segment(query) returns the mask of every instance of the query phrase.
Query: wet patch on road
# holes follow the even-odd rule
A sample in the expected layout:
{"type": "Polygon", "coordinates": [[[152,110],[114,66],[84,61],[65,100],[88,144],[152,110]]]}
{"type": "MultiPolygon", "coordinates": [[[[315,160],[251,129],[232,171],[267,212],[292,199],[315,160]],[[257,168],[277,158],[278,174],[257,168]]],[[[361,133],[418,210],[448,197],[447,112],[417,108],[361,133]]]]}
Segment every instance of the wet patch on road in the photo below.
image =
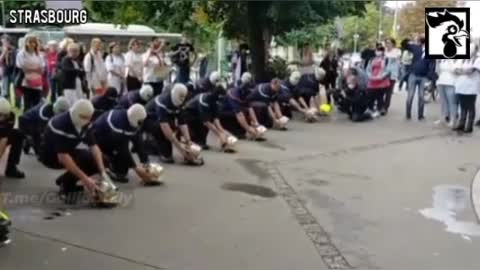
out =
{"type": "Polygon", "coordinates": [[[258,185],[249,184],[243,183],[226,183],[222,185],[222,189],[229,191],[240,192],[255,196],[259,196],[265,198],[275,198],[278,194],[270,188],[258,185]]]}
{"type": "Polygon", "coordinates": [[[468,210],[471,202],[470,191],[467,187],[452,185],[442,185],[434,188],[433,193],[433,200],[432,207],[420,210],[419,213],[426,218],[434,220],[443,223],[447,232],[461,235],[464,240],[470,236],[480,237],[480,227],[479,223],[459,220],[458,216],[468,210]]]}
{"type": "Polygon", "coordinates": [[[262,161],[253,159],[237,159],[237,162],[243,167],[251,174],[257,177],[262,180],[267,179],[271,176],[270,175],[265,169],[264,164],[262,161]]]}

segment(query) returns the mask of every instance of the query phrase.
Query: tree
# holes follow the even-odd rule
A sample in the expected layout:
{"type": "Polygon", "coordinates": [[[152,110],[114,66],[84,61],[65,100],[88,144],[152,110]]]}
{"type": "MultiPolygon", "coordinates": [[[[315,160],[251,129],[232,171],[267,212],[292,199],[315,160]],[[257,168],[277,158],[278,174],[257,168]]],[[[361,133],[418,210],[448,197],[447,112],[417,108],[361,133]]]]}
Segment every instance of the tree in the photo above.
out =
{"type": "Polygon", "coordinates": [[[223,29],[227,37],[234,38],[244,37],[247,35],[252,54],[253,70],[254,75],[257,81],[265,81],[267,78],[265,70],[266,63],[268,59],[267,50],[271,40],[272,36],[281,36],[296,29],[301,29],[310,25],[325,23],[337,16],[344,15],[362,10],[364,3],[359,1],[353,2],[343,0],[331,1],[299,1],[203,1],[210,18],[215,20],[222,19],[225,23],[223,29]]]}
{"type": "MultiPolygon", "coordinates": [[[[370,3],[366,5],[365,10],[360,16],[350,16],[345,18],[344,23],[344,29],[343,27],[344,34],[342,39],[345,49],[354,49],[354,35],[359,34],[357,48],[363,48],[368,45],[377,41],[379,20],[380,18],[380,14],[377,3],[370,3]]],[[[382,17],[382,30],[384,33],[383,37],[391,35],[389,32],[393,25],[393,17],[388,15],[388,11],[385,10],[382,17]]]]}
{"type": "Polygon", "coordinates": [[[399,33],[402,38],[406,38],[411,37],[412,34],[417,33],[423,33],[425,30],[425,7],[453,7],[458,6],[463,4],[463,2],[455,0],[418,0],[414,3],[408,4],[401,9],[399,19],[400,31],[399,33]]]}
{"type": "Polygon", "coordinates": [[[16,27],[20,26],[18,24],[14,25],[8,22],[9,14],[10,10],[26,9],[33,10],[37,10],[44,9],[45,7],[45,1],[41,0],[22,1],[12,0],[6,0],[2,2],[4,2],[5,16],[6,27],[16,27]]]}

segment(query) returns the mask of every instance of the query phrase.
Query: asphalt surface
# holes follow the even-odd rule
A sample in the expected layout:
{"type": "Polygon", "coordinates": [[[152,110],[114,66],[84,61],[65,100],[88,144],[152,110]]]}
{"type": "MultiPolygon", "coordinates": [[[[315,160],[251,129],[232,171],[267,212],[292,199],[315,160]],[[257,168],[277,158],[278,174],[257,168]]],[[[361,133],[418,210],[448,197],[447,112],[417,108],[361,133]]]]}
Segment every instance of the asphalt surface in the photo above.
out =
{"type": "Polygon", "coordinates": [[[117,270],[156,269],[194,270],[341,269],[452,269],[463,270],[478,269],[477,254],[480,247],[480,227],[477,223],[470,203],[470,183],[480,165],[478,156],[479,134],[461,136],[433,124],[438,112],[438,104],[427,104],[427,122],[404,121],[404,94],[396,94],[389,116],[367,123],[352,124],[338,114],[314,124],[292,122],[288,132],[268,131],[268,143],[239,142],[239,153],[232,155],[209,151],[205,154],[206,165],[198,169],[178,165],[166,166],[165,187],[142,188],[134,181],[121,187],[124,196],[123,205],[114,209],[91,209],[85,206],[67,208],[55,201],[53,180],[60,173],[43,168],[31,157],[24,157],[21,166],[29,174],[26,180],[6,180],[3,188],[7,195],[7,207],[14,223],[11,245],[0,249],[0,270],[113,269],[117,270]]]}

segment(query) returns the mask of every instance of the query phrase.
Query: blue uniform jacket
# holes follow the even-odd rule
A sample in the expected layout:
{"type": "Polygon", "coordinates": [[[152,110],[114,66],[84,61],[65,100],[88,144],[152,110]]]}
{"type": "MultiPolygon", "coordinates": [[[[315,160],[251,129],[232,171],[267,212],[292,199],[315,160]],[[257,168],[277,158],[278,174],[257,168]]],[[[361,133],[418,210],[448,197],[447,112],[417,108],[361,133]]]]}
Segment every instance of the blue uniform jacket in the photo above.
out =
{"type": "Polygon", "coordinates": [[[46,125],[50,119],[54,116],[53,107],[53,105],[42,102],[33,107],[23,114],[21,117],[24,125],[35,126],[41,125],[42,126],[46,125]]]}
{"type": "Polygon", "coordinates": [[[131,107],[133,105],[137,103],[141,104],[142,105],[146,105],[146,102],[141,98],[139,89],[135,91],[131,91],[127,93],[120,98],[118,103],[117,108],[127,109],[131,107]]]}
{"type": "Polygon", "coordinates": [[[246,85],[240,85],[229,90],[225,99],[224,110],[228,111],[232,111],[236,114],[241,112],[249,105],[247,99],[251,92],[250,88],[246,85]]]}
{"type": "Polygon", "coordinates": [[[212,122],[218,115],[218,104],[219,96],[212,93],[203,93],[198,95],[186,103],[185,110],[186,118],[190,118],[190,117],[194,118],[199,117],[202,122],[212,122]]]}
{"type": "Polygon", "coordinates": [[[173,104],[172,101],[170,92],[164,92],[153,99],[148,103],[146,107],[147,113],[149,119],[154,119],[161,123],[174,123],[175,120],[178,120],[178,124],[185,124],[182,114],[183,109],[182,106],[178,107],[173,104]]]}
{"type": "Polygon", "coordinates": [[[275,93],[271,88],[270,83],[262,83],[264,84],[259,84],[247,98],[247,99],[250,103],[253,102],[259,102],[269,104],[278,100],[279,93],[275,93]]]}

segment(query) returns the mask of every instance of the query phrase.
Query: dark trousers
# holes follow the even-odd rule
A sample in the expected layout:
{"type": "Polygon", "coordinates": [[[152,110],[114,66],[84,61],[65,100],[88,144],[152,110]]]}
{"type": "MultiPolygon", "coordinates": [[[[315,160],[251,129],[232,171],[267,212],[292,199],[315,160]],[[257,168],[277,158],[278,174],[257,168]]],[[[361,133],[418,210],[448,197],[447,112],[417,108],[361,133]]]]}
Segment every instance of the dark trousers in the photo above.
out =
{"type": "Polygon", "coordinates": [[[369,89],[368,92],[369,97],[370,95],[369,105],[369,109],[373,111],[373,110],[382,111],[384,108],[384,98],[386,90],[387,89],[369,89]]]}
{"type": "MultiPolygon", "coordinates": [[[[73,160],[78,167],[88,176],[92,176],[99,173],[97,165],[92,154],[89,150],[85,149],[75,149],[70,155],[73,160]]],[[[79,179],[72,173],[68,171],[59,176],[56,181],[57,185],[62,186],[67,193],[76,191],[76,184],[79,179]]],[[[43,162],[46,167],[53,169],[63,169],[63,166],[58,163],[58,160],[50,160],[52,159],[43,162]]]]}
{"type": "Polygon", "coordinates": [[[41,100],[42,94],[42,90],[29,88],[27,87],[22,87],[22,89],[24,100],[24,111],[26,111],[38,104],[41,100]]]}
{"type": "MultiPolygon", "coordinates": [[[[152,136],[155,141],[158,154],[164,157],[169,158],[173,156],[173,146],[171,142],[167,139],[162,130],[160,126],[160,123],[154,119],[147,119],[144,123],[144,129],[146,133],[152,136]]],[[[170,123],[171,128],[175,131],[176,129],[174,123],[170,123]]]]}
{"type": "Polygon", "coordinates": [[[22,152],[22,148],[24,139],[24,136],[20,130],[16,129],[12,129],[9,135],[8,140],[8,145],[10,145],[10,149],[7,162],[6,169],[7,170],[8,170],[17,166],[20,162],[22,152]]]}
{"type": "Polygon", "coordinates": [[[270,115],[268,109],[270,105],[266,103],[260,102],[253,102],[250,104],[253,109],[254,110],[258,120],[259,124],[264,126],[267,128],[272,128],[274,123],[273,120],[270,115]]]}
{"type": "Polygon", "coordinates": [[[149,85],[153,88],[154,94],[154,96],[161,94],[164,86],[164,82],[162,81],[158,82],[150,82],[144,83],[149,85]]]}
{"type": "Polygon", "coordinates": [[[457,99],[459,103],[460,109],[460,116],[458,126],[461,128],[472,129],[474,124],[475,117],[476,111],[476,101],[477,95],[471,95],[457,94],[457,99]]]}
{"type": "Polygon", "coordinates": [[[199,145],[203,146],[207,144],[207,138],[209,130],[204,124],[202,120],[200,118],[194,117],[196,118],[191,118],[187,120],[187,124],[189,129],[191,140],[195,143],[199,145]]]}
{"type": "Polygon", "coordinates": [[[178,67],[178,71],[177,72],[175,81],[178,83],[182,83],[185,84],[189,82],[190,80],[190,67],[184,68],[186,67],[178,67]]]}
{"type": "Polygon", "coordinates": [[[103,143],[99,143],[99,147],[104,155],[104,158],[109,169],[119,176],[123,177],[127,176],[128,172],[130,168],[135,168],[136,165],[131,154],[129,147],[129,141],[118,145],[107,144],[103,143]]]}
{"type": "Polygon", "coordinates": [[[26,144],[29,146],[32,146],[36,154],[40,153],[39,152],[41,141],[42,140],[43,128],[40,123],[35,124],[37,125],[32,125],[25,120],[21,115],[19,118],[19,128],[21,132],[25,135],[26,144]]]}
{"type": "Polygon", "coordinates": [[[328,81],[325,86],[326,92],[327,103],[330,104],[332,104],[332,93],[336,86],[335,84],[336,80],[336,78],[333,79],[328,81]]]}
{"type": "MultiPolygon", "coordinates": [[[[243,138],[246,136],[246,132],[244,129],[239,123],[237,119],[236,114],[232,111],[222,111],[220,114],[220,121],[225,130],[226,130],[236,137],[239,138],[243,138]]],[[[249,116],[248,109],[244,109],[243,112],[248,121],[249,116]]]]}
{"type": "Polygon", "coordinates": [[[49,75],[48,82],[49,80],[49,86],[51,95],[50,98],[50,99],[53,104],[56,100],[57,96],[57,85],[55,76],[49,75]]]}
{"type": "Polygon", "coordinates": [[[391,103],[391,100],[396,81],[394,80],[390,80],[390,87],[389,87],[385,90],[384,103],[384,110],[387,111],[388,111],[391,103]]]}
{"type": "MultiPolygon", "coordinates": [[[[142,83],[136,78],[129,75],[128,75],[126,79],[126,83],[127,91],[133,91],[138,90],[142,87],[142,83]]],[[[152,87],[153,89],[153,86],[152,87]]]]}

